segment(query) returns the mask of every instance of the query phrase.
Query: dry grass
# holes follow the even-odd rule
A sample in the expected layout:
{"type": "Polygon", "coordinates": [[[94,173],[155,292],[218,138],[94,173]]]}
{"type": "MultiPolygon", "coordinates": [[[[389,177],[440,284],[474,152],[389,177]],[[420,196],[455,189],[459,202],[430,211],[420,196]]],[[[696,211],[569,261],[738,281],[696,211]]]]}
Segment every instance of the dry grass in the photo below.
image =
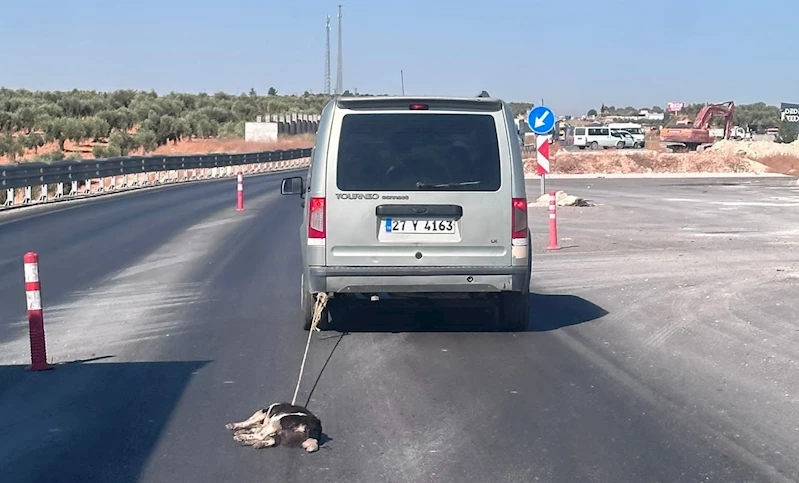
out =
{"type": "Polygon", "coordinates": [[[218,153],[237,153],[304,148],[309,148],[313,146],[315,137],[311,134],[300,135],[281,138],[274,142],[249,142],[242,139],[197,139],[180,142],[176,145],[171,143],[160,147],[152,154],[195,154],[218,153]]]}
{"type": "MultiPolygon", "coordinates": [[[[193,139],[183,140],[175,144],[171,142],[159,148],[153,153],[147,155],[158,154],[170,155],[183,154],[238,153],[303,148],[313,147],[315,134],[303,134],[299,135],[282,137],[274,142],[249,142],[242,139],[193,139]]],[[[83,159],[94,159],[92,152],[93,143],[87,143],[75,144],[68,140],[65,144],[64,155],[68,156],[74,153],[79,153],[83,159]]],[[[38,149],[38,154],[47,153],[58,149],[57,143],[49,143],[38,149]]],[[[37,153],[31,150],[26,150],[25,154],[17,158],[17,162],[33,160],[37,153]]],[[[0,165],[9,163],[7,156],[0,156],[0,165]]],[[[141,155],[141,150],[130,153],[134,155],[141,155]]],[[[106,143],[96,143],[104,146],[106,143]]]]}

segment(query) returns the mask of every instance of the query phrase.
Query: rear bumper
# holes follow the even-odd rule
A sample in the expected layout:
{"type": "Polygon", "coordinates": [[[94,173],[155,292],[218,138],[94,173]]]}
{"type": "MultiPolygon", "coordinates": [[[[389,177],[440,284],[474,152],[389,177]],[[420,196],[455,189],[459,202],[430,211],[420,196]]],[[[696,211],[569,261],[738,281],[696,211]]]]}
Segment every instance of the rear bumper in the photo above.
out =
{"type": "Polygon", "coordinates": [[[479,267],[329,267],[311,266],[309,270],[309,285],[312,292],[322,292],[346,294],[391,292],[398,293],[451,293],[516,291],[529,292],[530,275],[529,268],[525,266],[479,267]]]}

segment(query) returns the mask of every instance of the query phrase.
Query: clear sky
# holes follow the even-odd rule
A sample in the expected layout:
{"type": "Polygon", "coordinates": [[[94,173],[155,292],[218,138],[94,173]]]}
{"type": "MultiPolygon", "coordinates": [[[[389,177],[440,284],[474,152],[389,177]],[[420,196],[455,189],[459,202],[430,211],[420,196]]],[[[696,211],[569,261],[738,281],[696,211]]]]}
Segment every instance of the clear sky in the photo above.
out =
{"type": "MultiPolygon", "coordinates": [[[[545,102],[559,114],[577,115],[599,105],[636,106],[664,105],[667,101],[700,102],[799,102],[799,36],[799,0],[568,0],[489,0],[411,0],[407,1],[343,0],[344,88],[365,93],[400,93],[400,69],[404,70],[406,94],[441,94],[474,95],[483,90],[509,101],[545,102]]],[[[219,0],[42,0],[33,6],[21,1],[3,1],[1,12],[0,86],[33,89],[154,89],[162,94],[170,91],[242,93],[252,88],[263,94],[272,85],[281,93],[323,92],[324,85],[325,17],[331,14],[332,86],[336,78],[336,1],[219,0]]]]}

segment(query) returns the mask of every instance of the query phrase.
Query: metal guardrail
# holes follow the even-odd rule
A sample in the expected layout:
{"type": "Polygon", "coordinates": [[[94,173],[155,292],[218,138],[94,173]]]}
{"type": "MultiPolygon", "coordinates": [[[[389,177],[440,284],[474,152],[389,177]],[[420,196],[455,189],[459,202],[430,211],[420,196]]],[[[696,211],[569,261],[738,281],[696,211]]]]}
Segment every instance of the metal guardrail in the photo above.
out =
{"type": "Polygon", "coordinates": [[[0,166],[0,209],[67,198],[73,198],[164,184],[235,176],[239,171],[248,174],[294,169],[307,165],[311,154],[311,148],[232,154],[178,155],[166,156],[133,156],[102,159],[20,163],[0,166]],[[69,184],[69,191],[65,193],[65,184],[69,184]]]}

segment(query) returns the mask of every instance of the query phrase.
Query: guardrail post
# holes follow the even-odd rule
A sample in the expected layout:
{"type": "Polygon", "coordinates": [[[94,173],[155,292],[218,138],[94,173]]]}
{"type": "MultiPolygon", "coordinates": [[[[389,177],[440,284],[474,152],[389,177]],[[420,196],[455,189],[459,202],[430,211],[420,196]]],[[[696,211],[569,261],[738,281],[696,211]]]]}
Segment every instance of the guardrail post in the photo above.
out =
{"type": "Polygon", "coordinates": [[[78,181],[74,180],[72,180],[70,188],[70,192],[66,195],[69,197],[73,197],[77,195],[78,191],[78,181]]]}
{"type": "Polygon", "coordinates": [[[5,207],[13,206],[14,203],[15,193],[16,192],[15,188],[8,188],[6,191],[6,199],[3,205],[5,207]]]}
{"type": "Polygon", "coordinates": [[[32,187],[27,185],[24,189],[24,196],[22,202],[22,204],[26,204],[32,202],[32,187]]]}
{"type": "Polygon", "coordinates": [[[49,195],[47,186],[46,184],[42,184],[41,186],[40,184],[40,194],[37,200],[35,201],[39,202],[42,202],[47,200],[49,195]]]}
{"type": "Polygon", "coordinates": [[[59,199],[63,197],[64,195],[64,183],[58,183],[56,188],[56,192],[53,198],[54,199],[59,199]]]}

